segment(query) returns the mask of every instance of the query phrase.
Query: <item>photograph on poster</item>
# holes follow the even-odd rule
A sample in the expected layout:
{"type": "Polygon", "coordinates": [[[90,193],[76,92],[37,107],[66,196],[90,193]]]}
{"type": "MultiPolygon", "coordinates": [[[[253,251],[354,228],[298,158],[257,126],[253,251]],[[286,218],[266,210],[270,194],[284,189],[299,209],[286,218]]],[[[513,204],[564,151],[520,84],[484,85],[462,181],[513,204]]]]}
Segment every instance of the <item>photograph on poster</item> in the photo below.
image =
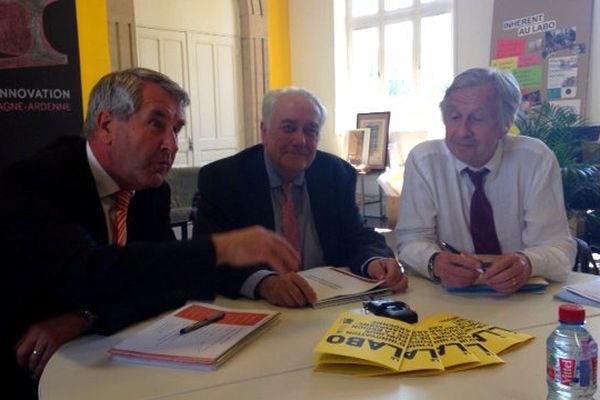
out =
{"type": "Polygon", "coordinates": [[[369,128],[370,130],[367,161],[366,164],[370,169],[377,170],[385,169],[386,161],[390,116],[391,112],[384,112],[362,113],[357,114],[357,128],[369,128]]]}
{"type": "Polygon", "coordinates": [[[522,100],[520,106],[521,111],[526,111],[535,106],[539,105],[541,102],[541,94],[540,90],[534,90],[530,91],[525,91],[522,95],[522,100]]]}
{"type": "Polygon", "coordinates": [[[544,33],[544,47],[543,56],[545,57],[559,50],[569,48],[575,44],[576,38],[576,27],[569,27],[571,28],[557,29],[552,31],[548,31],[544,33]]]}

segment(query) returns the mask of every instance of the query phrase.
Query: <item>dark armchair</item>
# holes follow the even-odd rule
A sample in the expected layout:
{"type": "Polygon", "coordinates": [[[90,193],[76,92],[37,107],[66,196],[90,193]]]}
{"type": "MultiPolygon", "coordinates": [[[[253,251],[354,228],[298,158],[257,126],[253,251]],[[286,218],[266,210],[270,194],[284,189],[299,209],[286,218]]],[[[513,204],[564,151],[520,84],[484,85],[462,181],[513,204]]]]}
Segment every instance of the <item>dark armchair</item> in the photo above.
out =
{"type": "Polygon", "coordinates": [[[187,240],[188,236],[188,225],[193,220],[194,200],[194,196],[197,190],[197,179],[199,167],[173,167],[167,174],[165,178],[171,189],[171,226],[176,227],[181,229],[181,240],[187,240]]]}

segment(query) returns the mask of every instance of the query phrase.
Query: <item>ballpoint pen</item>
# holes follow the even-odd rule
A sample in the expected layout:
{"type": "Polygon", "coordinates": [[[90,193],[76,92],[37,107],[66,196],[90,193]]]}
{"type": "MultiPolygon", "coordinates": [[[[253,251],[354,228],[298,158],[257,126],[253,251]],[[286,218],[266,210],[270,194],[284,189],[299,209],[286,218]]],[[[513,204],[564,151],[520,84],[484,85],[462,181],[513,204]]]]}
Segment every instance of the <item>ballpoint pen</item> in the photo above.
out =
{"type": "Polygon", "coordinates": [[[461,254],[461,252],[449,244],[443,241],[440,241],[439,243],[441,247],[455,254],[461,254]]]}
{"type": "Polygon", "coordinates": [[[196,322],[190,325],[186,326],[179,331],[180,335],[186,334],[201,328],[217,321],[224,317],[225,313],[221,311],[216,311],[216,312],[203,319],[196,322]]]}
{"type": "MultiPolygon", "coordinates": [[[[439,241],[440,246],[446,250],[447,250],[455,254],[462,255],[463,253],[444,241],[439,241]]],[[[481,273],[482,273],[491,265],[489,264],[491,263],[482,261],[481,263],[481,267],[476,270],[481,273]]]]}

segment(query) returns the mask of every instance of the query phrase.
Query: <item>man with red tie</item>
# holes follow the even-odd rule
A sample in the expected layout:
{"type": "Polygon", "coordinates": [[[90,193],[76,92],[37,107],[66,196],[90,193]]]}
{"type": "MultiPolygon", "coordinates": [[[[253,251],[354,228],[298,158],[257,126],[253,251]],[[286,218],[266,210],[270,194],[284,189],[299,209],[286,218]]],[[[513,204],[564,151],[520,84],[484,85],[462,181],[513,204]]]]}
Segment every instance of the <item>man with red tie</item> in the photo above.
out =
{"type": "Polygon", "coordinates": [[[8,167],[0,176],[0,242],[5,265],[2,291],[4,310],[0,325],[0,361],[8,366],[9,375],[5,375],[5,390],[20,399],[36,398],[36,382],[50,357],[62,344],[86,332],[109,334],[132,323],[180,306],[190,299],[214,299],[216,284],[216,270],[225,263],[229,268],[262,262],[282,273],[297,270],[299,263],[298,253],[280,236],[256,226],[240,230],[196,237],[192,241],[176,242],[169,220],[170,190],[163,178],[173,163],[177,148],[177,134],[185,123],[184,109],[189,103],[187,92],[165,75],[142,67],[107,74],[93,87],[83,132],[84,138],[76,137],[64,138],[31,158],[8,167]]]}
{"type": "Polygon", "coordinates": [[[475,68],[459,74],[447,90],[440,106],[446,131],[445,140],[427,141],[415,147],[408,156],[399,204],[396,236],[400,258],[405,265],[420,274],[449,287],[465,287],[480,279],[499,292],[510,293],[517,291],[532,275],[559,281],[565,280],[574,263],[576,244],[570,234],[565,213],[561,179],[556,157],[544,143],[530,137],[507,135],[519,107],[521,96],[518,84],[512,75],[491,69],[475,68]],[[494,255],[491,265],[484,272],[479,254],[494,255]],[[454,251],[444,251],[443,246],[454,251]]]}
{"type": "MultiPolygon", "coordinates": [[[[261,143],[232,156],[200,168],[198,180],[198,210],[194,225],[194,235],[211,233],[258,224],[283,235],[300,252],[302,269],[328,265],[349,267],[355,273],[384,280],[384,284],[396,292],[407,288],[407,280],[382,236],[363,225],[355,200],[356,169],[337,156],[316,150],[325,118],[325,109],[319,100],[309,91],[299,88],[285,88],[268,92],[263,101],[261,128],[261,143]]],[[[296,273],[278,274],[262,265],[251,272],[224,268],[218,272],[219,290],[226,295],[265,299],[274,304],[292,307],[304,306],[316,300],[314,292],[304,279],[296,273]]]]}

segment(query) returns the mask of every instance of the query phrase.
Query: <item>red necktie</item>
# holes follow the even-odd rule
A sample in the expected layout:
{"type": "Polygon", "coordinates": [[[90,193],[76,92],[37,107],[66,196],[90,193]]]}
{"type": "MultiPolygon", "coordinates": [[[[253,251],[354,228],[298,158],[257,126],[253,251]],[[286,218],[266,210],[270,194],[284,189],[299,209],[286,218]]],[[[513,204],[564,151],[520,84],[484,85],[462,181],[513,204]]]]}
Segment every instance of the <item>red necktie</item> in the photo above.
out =
{"type": "Polygon", "coordinates": [[[281,223],[283,235],[294,248],[300,253],[300,243],[298,233],[296,216],[292,190],[293,184],[290,182],[282,185],[283,193],[283,200],[281,206],[281,223]]]}
{"type": "Polygon", "coordinates": [[[132,194],[130,191],[120,190],[112,195],[115,201],[114,208],[114,218],[112,230],[113,236],[113,243],[119,246],[124,246],[127,241],[127,210],[132,194]]]}
{"type": "Polygon", "coordinates": [[[501,249],[495,227],[493,216],[493,211],[490,203],[484,192],[483,183],[483,179],[489,170],[485,168],[477,172],[471,170],[467,168],[466,171],[475,187],[471,202],[470,211],[470,230],[476,254],[501,254],[501,249]]]}

